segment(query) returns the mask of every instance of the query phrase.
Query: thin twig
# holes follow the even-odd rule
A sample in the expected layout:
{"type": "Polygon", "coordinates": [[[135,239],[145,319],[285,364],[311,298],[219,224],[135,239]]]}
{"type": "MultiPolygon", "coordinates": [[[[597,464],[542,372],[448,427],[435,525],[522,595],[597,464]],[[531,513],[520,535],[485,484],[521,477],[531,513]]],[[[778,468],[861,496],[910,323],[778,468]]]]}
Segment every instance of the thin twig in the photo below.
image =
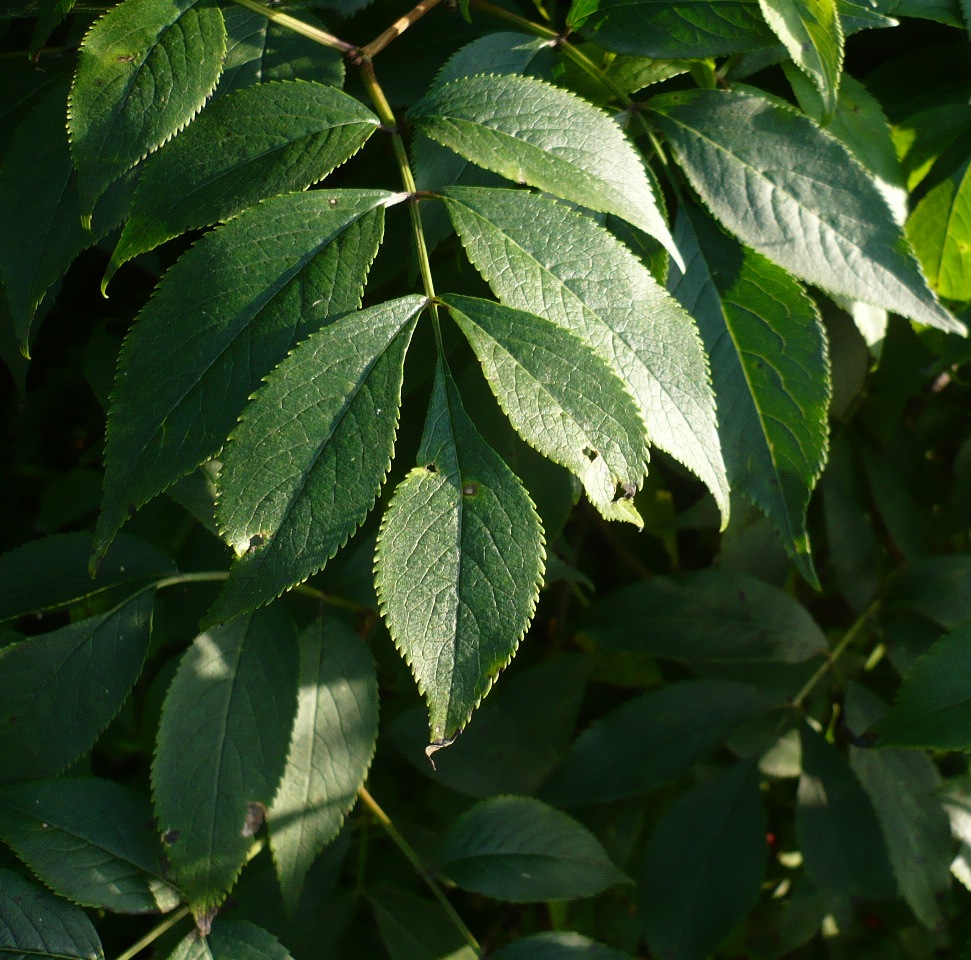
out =
{"type": "Polygon", "coordinates": [[[241,6],[262,15],[274,22],[325,46],[341,51],[345,56],[352,56],[358,53],[358,48],[354,45],[322,30],[278,10],[273,9],[253,0],[233,0],[241,6]]]}
{"type": "Polygon", "coordinates": [[[439,4],[442,0],[422,0],[413,9],[399,19],[372,41],[360,49],[360,55],[366,60],[370,60],[386,47],[390,42],[403,33],[429,11],[439,4]]]}
{"type": "Polygon", "coordinates": [[[164,933],[189,914],[190,910],[189,906],[184,906],[163,921],[125,951],[118,956],[117,960],[130,960],[144,949],[150,945],[164,933]]]}

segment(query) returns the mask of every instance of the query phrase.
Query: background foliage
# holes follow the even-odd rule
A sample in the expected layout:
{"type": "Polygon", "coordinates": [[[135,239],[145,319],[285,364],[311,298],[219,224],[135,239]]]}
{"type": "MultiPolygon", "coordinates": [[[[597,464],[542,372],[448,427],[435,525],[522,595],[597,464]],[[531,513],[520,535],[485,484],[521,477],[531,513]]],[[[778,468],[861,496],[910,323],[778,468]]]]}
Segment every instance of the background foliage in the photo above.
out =
{"type": "Polygon", "coordinates": [[[971,293],[969,7],[947,0],[632,0],[400,6],[395,2],[208,0],[4,0],[0,25],[0,354],[6,362],[0,614],[0,951],[14,957],[351,958],[553,960],[963,956],[971,934],[970,446],[966,324],[971,293]]]}

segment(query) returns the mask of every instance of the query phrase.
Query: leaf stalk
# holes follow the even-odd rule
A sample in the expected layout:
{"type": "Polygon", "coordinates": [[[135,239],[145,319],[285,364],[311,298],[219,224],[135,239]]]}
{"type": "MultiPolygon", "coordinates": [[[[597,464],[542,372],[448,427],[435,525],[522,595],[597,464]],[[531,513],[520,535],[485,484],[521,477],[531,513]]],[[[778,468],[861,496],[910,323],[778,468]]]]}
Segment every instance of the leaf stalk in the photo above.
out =
{"type": "Polygon", "coordinates": [[[399,832],[389,817],[378,804],[363,784],[358,791],[358,796],[374,817],[381,825],[428,886],[432,893],[442,906],[457,929],[479,958],[483,955],[481,946],[448,899],[417,853],[399,832]]]}
{"type": "Polygon", "coordinates": [[[117,960],[130,960],[145,948],[149,946],[164,933],[189,914],[190,908],[186,905],[181,908],[168,917],[117,957],[117,960]]]}
{"type": "Polygon", "coordinates": [[[403,33],[429,11],[439,4],[442,0],[422,0],[414,8],[395,22],[372,41],[360,49],[360,56],[365,60],[369,60],[375,56],[393,40],[403,33]]]}
{"type": "Polygon", "coordinates": [[[307,23],[280,11],[266,6],[254,0],[233,0],[241,6],[264,16],[269,20],[330,48],[341,51],[345,56],[353,56],[359,53],[358,48],[354,45],[307,23]]]}

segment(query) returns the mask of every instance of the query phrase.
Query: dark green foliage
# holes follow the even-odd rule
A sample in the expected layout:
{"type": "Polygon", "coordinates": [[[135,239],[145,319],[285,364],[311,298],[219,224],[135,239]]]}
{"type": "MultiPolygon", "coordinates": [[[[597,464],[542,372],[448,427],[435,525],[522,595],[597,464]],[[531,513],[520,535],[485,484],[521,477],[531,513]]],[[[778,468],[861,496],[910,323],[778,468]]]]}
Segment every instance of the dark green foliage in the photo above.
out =
{"type": "Polygon", "coordinates": [[[0,958],[228,960],[929,960],[971,950],[971,544],[968,321],[971,316],[971,74],[967,0],[465,0],[406,8],[395,0],[8,0],[0,14],[0,358],[11,375],[0,398],[0,958]]]}

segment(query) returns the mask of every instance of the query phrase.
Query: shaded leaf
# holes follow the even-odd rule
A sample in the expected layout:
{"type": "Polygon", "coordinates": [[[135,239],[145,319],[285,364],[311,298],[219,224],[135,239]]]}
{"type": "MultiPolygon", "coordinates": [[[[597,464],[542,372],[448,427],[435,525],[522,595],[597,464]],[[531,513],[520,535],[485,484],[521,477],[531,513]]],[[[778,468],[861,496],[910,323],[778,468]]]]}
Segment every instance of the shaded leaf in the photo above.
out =
{"type": "Polygon", "coordinates": [[[790,556],[809,583],[818,587],[805,523],[809,499],[827,457],[830,380],[825,333],[815,306],[796,281],[772,262],[736,243],[698,210],[679,210],[676,233],[688,264],[684,275],[672,267],[671,290],[697,320],[711,363],[716,399],[724,415],[720,418],[719,431],[730,483],[759,506],[776,527],[790,556]]]}
{"type": "Polygon", "coordinates": [[[821,131],[809,119],[778,103],[742,91],[698,90],[655,97],[650,106],[693,186],[714,214],[743,241],[799,277],[827,291],[887,309],[921,323],[962,334],[966,328],[945,310],[930,291],[908,246],[872,179],[853,162],[844,146],[821,131]]]}
{"type": "Polygon", "coordinates": [[[477,954],[454,927],[452,919],[439,903],[401,892],[393,888],[381,886],[369,895],[369,900],[381,938],[392,960],[477,960],[477,954]]]}
{"type": "Polygon", "coordinates": [[[427,741],[427,716],[421,708],[407,711],[395,719],[390,728],[391,738],[403,755],[424,774],[454,790],[480,799],[505,793],[531,795],[567,751],[586,686],[586,660],[578,656],[560,656],[506,678],[477,711],[475,721],[449,749],[435,754],[435,769],[429,764],[424,752],[427,741]]]}
{"type": "Polygon", "coordinates": [[[591,502],[608,519],[628,520],[642,527],[643,522],[630,501],[645,476],[647,455],[646,430],[637,403],[614,369],[573,333],[541,317],[484,300],[452,295],[441,298],[467,337],[482,366],[484,376],[516,430],[533,447],[580,478],[591,502]]]}
{"type": "Polygon", "coordinates": [[[765,840],[767,822],[760,795],[758,770],[754,766],[739,764],[701,783],[676,800],[659,821],[648,844],[639,885],[640,915],[649,945],[661,960],[706,960],[756,902],[764,873],[767,851],[765,840]]]}
{"type": "Polygon", "coordinates": [[[585,29],[593,29],[592,38],[605,49],[657,59],[710,57],[759,49],[773,44],[775,39],[760,14],[758,0],[601,0],[595,13],[585,24],[585,29]]]}
{"type": "Polygon", "coordinates": [[[678,261],[679,257],[638,154],[610,116],[569,92],[531,77],[507,76],[461,78],[433,89],[407,113],[420,132],[448,147],[469,160],[518,183],[526,183],[593,210],[615,214],[659,240],[678,261]]]}
{"type": "Polygon", "coordinates": [[[418,315],[427,306],[424,298],[413,294],[345,317],[306,339],[270,376],[246,408],[222,456],[217,519],[224,538],[237,553],[227,584],[206,618],[217,623],[269,601],[321,569],[364,520],[375,501],[391,463],[400,405],[404,361],[418,315]]]}
{"type": "Polygon", "coordinates": [[[439,869],[461,888],[508,902],[521,903],[592,896],[616,884],[631,882],[611,861],[593,834],[571,817],[535,799],[516,797],[497,797],[477,804],[459,818],[448,831],[439,850],[436,862],[439,869]]]}
{"type": "Polygon", "coordinates": [[[562,806],[577,807],[645,794],[680,775],[723,743],[742,722],[778,705],[768,694],[746,684],[717,679],[697,679],[672,684],[633,698],[595,722],[576,739],[564,761],[543,784],[542,795],[562,806]]]}
{"type": "Polygon", "coordinates": [[[106,442],[105,499],[96,537],[100,553],[130,513],[218,452],[259,382],[298,342],[332,318],[359,307],[364,281],[383,233],[384,206],[395,196],[383,191],[317,191],[272,198],[203,237],[168,271],[127,337],[120,356],[106,442]]]}
{"type": "Polygon", "coordinates": [[[207,108],[191,126],[146,161],[128,221],[114,251],[102,285],[103,289],[121,264],[181,233],[227,219],[264,198],[302,189],[322,179],[355,153],[379,125],[380,120],[358,101],[333,88],[313,83],[291,81],[251,86],[220,99],[207,108]]]}
{"type": "Polygon", "coordinates": [[[160,847],[148,805],[140,803],[122,784],[94,778],[76,779],[69,778],[0,787],[0,836],[52,890],[82,905],[126,913],[167,912],[179,904],[180,894],[166,881],[160,847]]]}
{"type": "Polygon", "coordinates": [[[884,844],[880,825],[871,802],[843,756],[820,735],[804,725],[800,730],[802,753],[802,768],[797,795],[796,820],[800,849],[809,875],[819,891],[839,897],[860,896],[874,898],[893,896],[897,888],[884,844]]]}
{"type": "Polygon", "coordinates": [[[595,601],[580,621],[581,628],[598,646],[614,649],[631,650],[690,664],[764,662],[798,663],[827,651],[826,637],[804,607],[783,591],[753,577],[719,569],[682,574],[674,578],[660,576],[614,591],[595,601]],[[650,630],[631,630],[631,624],[650,624],[650,630]]]}
{"type": "Polygon", "coordinates": [[[378,719],[378,690],[374,667],[366,643],[340,621],[331,618],[323,624],[318,620],[300,635],[300,669],[298,703],[286,766],[278,789],[267,816],[271,847],[284,900],[291,913],[295,911],[307,873],[318,854],[336,837],[364,781],[375,750],[378,719]]]}
{"type": "Polygon", "coordinates": [[[728,483],[716,428],[714,398],[709,382],[707,361],[693,319],[670,297],[626,247],[590,220],[549,199],[516,191],[451,187],[443,192],[448,211],[471,259],[504,304],[548,318],[579,335],[625,377],[643,409],[651,441],[682,462],[710,488],[726,523],[728,512],[728,483]]]}
{"type": "Polygon", "coordinates": [[[571,932],[548,932],[534,935],[517,940],[495,952],[495,960],[631,960],[630,955],[595,942],[577,933],[571,932]]]}
{"type": "Polygon", "coordinates": [[[43,888],[28,882],[12,871],[0,868],[0,955],[8,956],[15,960],[28,957],[32,960],[104,960],[104,951],[96,931],[81,909],[55,896],[43,888]]]}
{"type": "Polygon", "coordinates": [[[88,574],[88,564],[94,548],[94,540],[90,533],[59,533],[28,542],[0,556],[0,582],[4,583],[0,597],[0,620],[6,620],[95,597],[117,588],[137,589],[176,572],[175,564],[169,556],[148,543],[127,535],[120,535],[112,545],[93,578],[88,574]]]}
{"type": "Polygon", "coordinates": [[[836,0],[758,0],[765,20],[785,46],[794,63],[811,78],[821,94],[823,105],[822,124],[828,123],[837,108],[843,58],[843,31],[836,0]]]}
{"type": "Polygon", "coordinates": [[[918,614],[949,631],[964,624],[971,616],[971,554],[953,554],[925,558],[909,565],[897,574],[888,586],[885,608],[894,612],[906,611],[918,614]]]}
{"type": "Polygon", "coordinates": [[[169,960],[292,960],[290,953],[277,939],[265,930],[249,922],[219,920],[212,924],[212,928],[205,937],[200,936],[197,930],[192,931],[184,937],[169,956],[169,960]]]}
{"type": "Polygon", "coordinates": [[[90,29],[80,48],[78,66],[69,101],[68,128],[75,165],[78,169],[82,218],[89,220],[96,201],[110,184],[186,125],[206,102],[219,77],[226,48],[225,26],[219,7],[205,0],[126,0],[110,10],[90,29]]]}
{"type": "Polygon", "coordinates": [[[482,440],[466,413],[451,375],[440,359],[416,467],[397,488],[383,519],[375,560],[375,583],[382,611],[396,645],[408,663],[428,706],[432,745],[448,742],[463,728],[501,670],[510,662],[533,616],[544,569],[545,555],[542,527],[535,508],[521,484],[501,458],[482,440]]]}
{"type": "Polygon", "coordinates": [[[41,778],[59,773],[89,750],[121,707],[141,671],[148,647],[154,591],[144,590],[109,612],[0,648],[0,783],[41,778]]]}
{"type": "Polygon", "coordinates": [[[276,606],[198,636],[181,660],[164,703],[151,775],[156,815],[177,884],[184,891],[197,919],[203,919],[222,903],[248,856],[257,823],[271,802],[284,768],[296,704],[299,665],[295,628],[283,610],[276,606]]]}
{"type": "MultiPolygon", "coordinates": [[[[920,922],[930,929],[943,930],[945,924],[939,901],[949,888],[952,847],[949,821],[938,795],[940,776],[927,754],[895,749],[863,749],[850,747],[850,762],[852,769],[870,797],[881,824],[888,853],[900,891],[920,922]]],[[[876,724],[886,715],[886,707],[874,694],[854,682],[847,685],[846,720],[851,730],[863,732],[876,724]]]]}
{"type": "Polygon", "coordinates": [[[971,627],[966,626],[945,635],[907,673],[888,714],[876,727],[879,745],[919,747],[942,750],[968,750],[971,746],[971,627]]]}

